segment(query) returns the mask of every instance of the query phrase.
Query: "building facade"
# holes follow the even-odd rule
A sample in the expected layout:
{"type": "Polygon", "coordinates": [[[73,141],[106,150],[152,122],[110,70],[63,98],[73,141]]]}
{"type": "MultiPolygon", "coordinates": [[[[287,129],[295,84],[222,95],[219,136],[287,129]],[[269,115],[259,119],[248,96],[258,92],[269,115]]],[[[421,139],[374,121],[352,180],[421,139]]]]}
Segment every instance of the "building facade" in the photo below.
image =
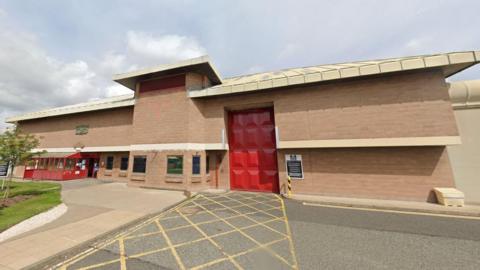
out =
{"type": "Polygon", "coordinates": [[[460,135],[462,141],[462,145],[453,145],[448,147],[448,152],[451,162],[457,188],[465,193],[465,201],[470,204],[480,204],[480,80],[473,80],[471,81],[466,81],[450,83],[449,90],[460,135]]]}
{"type": "MultiPolygon", "coordinates": [[[[22,130],[40,136],[39,150],[49,151],[49,162],[55,162],[54,153],[80,153],[73,170],[89,170],[98,163],[97,177],[127,182],[133,186],[188,190],[198,190],[213,188],[271,192],[285,192],[287,175],[292,176],[292,191],[296,193],[369,198],[427,201],[434,200],[432,189],[436,187],[453,187],[455,184],[446,146],[461,144],[445,78],[480,62],[480,51],[463,52],[315,66],[222,79],[208,59],[204,57],[114,76],[114,80],[132,90],[132,94],[103,100],[26,114],[9,118],[6,122],[17,123],[22,130]]],[[[29,170],[40,170],[33,161],[25,168],[18,168],[17,174],[22,175],[29,170]]]]}

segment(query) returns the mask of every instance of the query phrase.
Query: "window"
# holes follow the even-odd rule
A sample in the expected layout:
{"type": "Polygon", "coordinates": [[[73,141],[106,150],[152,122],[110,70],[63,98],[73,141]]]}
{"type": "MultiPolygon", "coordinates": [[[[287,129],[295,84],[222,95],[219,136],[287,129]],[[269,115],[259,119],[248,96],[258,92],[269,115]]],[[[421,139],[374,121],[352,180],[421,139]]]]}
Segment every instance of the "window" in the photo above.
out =
{"type": "Polygon", "coordinates": [[[200,171],[201,165],[200,166],[201,157],[199,156],[193,156],[192,159],[192,175],[200,175],[200,171]]]}
{"type": "Polygon", "coordinates": [[[209,170],[210,164],[210,158],[208,154],[206,157],[206,174],[208,175],[210,172],[210,168],[209,170]]]}
{"type": "Polygon", "coordinates": [[[46,164],[47,166],[48,159],[43,158],[41,159],[40,160],[39,165],[39,169],[46,169],[46,164]]]}
{"type": "Polygon", "coordinates": [[[56,167],[58,170],[62,170],[63,168],[64,163],[64,159],[60,159],[56,160],[59,162],[57,163],[56,167]]]}
{"type": "Polygon", "coordinates": [[[75,134],[78,135],[84,135],[88,133],[89,126],[87,125],[79,125],[77,126],[76,126],[75,130],[75,134]]]}
{"type": "Polygon", "coordinates": [[[134,156],[133,167],[133,172],[136,173],[145,173],[146,171],[146,156],[134,156]]]}
{"type": "Polygon", "coordinates": [[[113,168],[114,157],[112,156],[108,156],[106,160],[106,170],[112,170],[113,168]]]}
{"type": "Polygon", "coordinates": [[[65,170],[70,170],[74,169],[75,163],[75,159],[66,159],[65,170]]]}
{"type": "Polygon", "coordinates": [[[35,160],[30,160],[28,161],[27,161],[25,169],[28,170],[33,170],[35,167],[35,160]]]}
{"type": "Polygon", "coordinates": [[[128,170],[128,162],[129,158],[127,157],[122,157],[121,160],[120,169],[121,171],[125,171],[128,170]]]}
{"type": "Polygon", "coordinates": [[[167,156],[167,174],[182,174],[183,172],[183,156],[167,156]]]}
{"type": "Polygon", "coordinates": [[[55,170],[59,170],[59,165],[62,161],[63,164],[63,160],[61,159],[56,158],[54,161],[54,168],[55,170]]]}

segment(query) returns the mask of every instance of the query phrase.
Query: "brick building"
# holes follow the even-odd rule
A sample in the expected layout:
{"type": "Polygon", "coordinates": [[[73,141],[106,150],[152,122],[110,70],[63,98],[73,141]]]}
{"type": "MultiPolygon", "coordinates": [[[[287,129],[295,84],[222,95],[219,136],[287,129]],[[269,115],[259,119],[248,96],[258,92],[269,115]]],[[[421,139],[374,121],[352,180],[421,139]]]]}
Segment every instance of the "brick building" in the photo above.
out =
{"type": "Polygon", "coordinates": [[[284,192],[288,170],[293,177],[292,187],[293,193],[423,201],[432,199],[432,188],[455,186],[446,146],[461,143],[448,93],[446,78],[480,62],[480,51],[460,52],[297,68],[222,79],[207,57],[203,57],[114,76],[114,80],[132,90],[132,94],[86,103],[46,110],[8,118],[8,123],[17,123],[22,130],[39,136],[41,143],[39,148],[48,152],[15,171],[17,175],[40,179],[45,178],[68,179],[65,175],[66,170],[76,178],[95,175],[94,164],[98,164],[97,178],[125,181],[134,186],[192,190],[215,188],[273,192],[284,192]]]}

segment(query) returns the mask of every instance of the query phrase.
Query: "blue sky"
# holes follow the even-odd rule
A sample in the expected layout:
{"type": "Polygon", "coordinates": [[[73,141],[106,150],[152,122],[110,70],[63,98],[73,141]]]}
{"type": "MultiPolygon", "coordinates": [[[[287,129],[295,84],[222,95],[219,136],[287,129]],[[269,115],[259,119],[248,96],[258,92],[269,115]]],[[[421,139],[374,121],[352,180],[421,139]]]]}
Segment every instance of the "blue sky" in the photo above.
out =
{"type": "MultiPolygon", "coordinates": [[[[12,115],[48,107],[65,105],[129,92],[111,81],[111,75],[142,67],[171,62],[208,53],[224,77],[293,67],[453,51],[480,49],[480,1],[385,1],[281,1],[107,1],[78,1],[56,0],[30,1],[0,0],[0,118],[12,115]]],[[[480,68],[475,67],[451,78],[451,80],[480,79],[480,68]]]]}

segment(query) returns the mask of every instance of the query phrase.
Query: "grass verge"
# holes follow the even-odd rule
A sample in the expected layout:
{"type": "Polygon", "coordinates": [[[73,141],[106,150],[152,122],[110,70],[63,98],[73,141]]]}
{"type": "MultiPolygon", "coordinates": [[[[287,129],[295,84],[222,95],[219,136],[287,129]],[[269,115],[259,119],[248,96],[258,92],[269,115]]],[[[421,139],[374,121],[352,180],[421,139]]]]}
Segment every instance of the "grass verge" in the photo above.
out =
{"type": "MultiPolygon", "coordinates": [[[[61,185],[56,183],[36,182],[11,182],[10,198],[21,195],[33,195],[33,197],[23,201],[21,201],[10,206],[0,209],[0,232],[1,232],[18,223],[35,215],[43,212],[61,203],[61,197],[60,193],[61,189],[61,185]]],[[[2,198],[4,191],[0,191],[0,198],[2,198]]]]}

